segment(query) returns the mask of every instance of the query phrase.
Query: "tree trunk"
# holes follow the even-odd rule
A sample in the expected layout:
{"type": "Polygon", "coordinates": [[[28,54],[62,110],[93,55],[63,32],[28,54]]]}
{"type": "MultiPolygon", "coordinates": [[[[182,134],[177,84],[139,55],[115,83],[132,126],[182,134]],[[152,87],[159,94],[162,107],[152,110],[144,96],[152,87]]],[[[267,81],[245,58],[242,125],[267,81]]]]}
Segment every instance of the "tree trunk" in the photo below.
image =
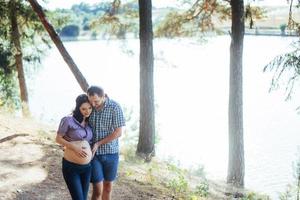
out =
{"type": "Polygon", "coordinates": [[[69,67],[76,79],[83,91],[86,92],[89,86],[86,80],[73,60],[65,48],[63,44],[52,25],[49,23],[41,7],[36,0],[28,0],[30,3],[33,9],[37,14],[45,28],[49,34],[52,40],[55,44],[63,58],[68,65],[69,67]]]}
{"type": "Polygon", "coordinates": [[[15,62],[17,70],[18,80],[19,82],[20,94],[22,109],[23,116],[29,116],[30,114],[28,104],[28,95],[26,83],[25,79],[25,75],[23,65],[23,57],[20,39],[20,34],[17,20],[18,12],[17,5],[15,1],[16,0],[10,0],[9,5],[10,16],[11,30],[11,37],[14,48],[14,52],[15,62]]]}
{"type": "Polygon", "coordinates": [[[235,186],[240,187],[244,187],[244,175],[245,171],[244,156],[244,150],[243,127],[243,87],[242,72],[243,50],[244,28],[244,4],[243,0],[231,0],[232,20],[232,24],[231,29],[232,33],[231,37],[230,54],[230,74],[229,109],[229,158],[227,179],[227,183],[233,184],[235,186]]]}
{"type": "Polygon", "coordinates": [[[155,117],[154,98],[153,63],[154,58],[153,55],[153,41],[152,18],[152,4],[151,0],[139,0],[139,8],[140,30],[140,114],[139,135],[139,139],[137,149],[137,155],[141,156],[147,161],[151,160],[155,153],[155,117]]]}

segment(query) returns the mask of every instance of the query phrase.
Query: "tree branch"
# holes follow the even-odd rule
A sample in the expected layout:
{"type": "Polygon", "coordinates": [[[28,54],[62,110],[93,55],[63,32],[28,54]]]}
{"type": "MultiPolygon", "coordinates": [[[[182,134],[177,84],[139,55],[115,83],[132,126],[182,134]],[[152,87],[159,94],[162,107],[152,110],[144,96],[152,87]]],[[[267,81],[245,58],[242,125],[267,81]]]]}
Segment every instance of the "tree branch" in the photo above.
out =
{"type": "Polygon", "coordinates": [[[70,55],[67,51],[60,38],[56,32],[53,26],[48,21],[42,8],[39,3],[35,0],[28,0],[31,5],[32,8],[37,15],[47,31],[50,37],[54,43],[72,72],[80,86],[83,91],[86,92],[89,86],[88,83],[77,66],[74,61],[70,55]]]}
{"type": "Polygon", "coordinates": [[[9,136],[8,136],[1,139],[0,138],[0,143],[2,143],[6,141],[11,140],[14,138],[18,137],[19,136],[27,136],[30,134],[14,134],[9,136]]]}

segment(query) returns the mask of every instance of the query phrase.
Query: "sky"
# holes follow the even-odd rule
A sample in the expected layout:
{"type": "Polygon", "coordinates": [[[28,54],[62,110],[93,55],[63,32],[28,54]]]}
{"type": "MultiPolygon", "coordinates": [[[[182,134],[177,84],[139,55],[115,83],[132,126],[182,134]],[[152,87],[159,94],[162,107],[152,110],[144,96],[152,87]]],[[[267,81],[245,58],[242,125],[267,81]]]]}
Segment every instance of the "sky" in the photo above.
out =
{"type": "MultiPolygon", "coordinates": [[[[74,4],[79,4],[80,2],[84,2],[89,4],[93,4],[101,2],[105,2],[102,0],[58,0],[47,0],[48,2],[49,3],[45,4],[41,1],[43,0],[39,0],[39,3],[49,9],[62,8],[69,8],[74,4]]],[[[179,5],[179,0],[152,0],[152,2],[153,6],[158,7],[174,6],[179,5]]],[[[271,5],[269,6],[276,5],[287,5],[287,0],[257,0],[255,1],[259,3],[259,5],[271,5]]],[[[253,2],[253,0],[243,0],[246,2],[253,2]]],[[[104,0],[107,1],[109,0],[104,0]]]]}

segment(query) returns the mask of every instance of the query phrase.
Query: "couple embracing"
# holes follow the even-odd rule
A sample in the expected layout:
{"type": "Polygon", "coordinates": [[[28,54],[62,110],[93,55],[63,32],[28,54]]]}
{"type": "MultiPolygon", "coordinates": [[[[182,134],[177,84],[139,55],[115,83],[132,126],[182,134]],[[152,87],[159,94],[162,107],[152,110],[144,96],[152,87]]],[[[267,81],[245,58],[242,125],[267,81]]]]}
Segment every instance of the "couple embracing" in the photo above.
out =
{"type": "Polygon", "coordinates": [[[62,117],[57,133],[56,142],[64,146],[64,156],[62,160],[62,168],[63,176],[73,200],[86,200],[87,198],[90,182],[93,184],[92,200],[110,200],[111,196],[113,181],[116,179],[119,160],[119,148],[118,139],[122,133],[122,129],[125,125],[125,119],[121,108],[119,104],[111,99],[106,95],[101,87],[92,86],[87,89],[87,94],[79,95],[76,99],[76,106],[71,116],[62,117]]]}

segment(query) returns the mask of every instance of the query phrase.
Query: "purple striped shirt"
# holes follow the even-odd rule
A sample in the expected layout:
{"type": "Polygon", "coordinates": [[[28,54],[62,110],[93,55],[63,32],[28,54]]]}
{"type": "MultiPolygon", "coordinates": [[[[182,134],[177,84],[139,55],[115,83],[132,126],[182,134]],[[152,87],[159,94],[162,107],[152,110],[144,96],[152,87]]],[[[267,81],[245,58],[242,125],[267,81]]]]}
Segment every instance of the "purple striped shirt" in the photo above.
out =
{"type": "Polygon", "coordinates": [[[93,137],[92,130],[90,126],[88,125],[84,127],[72,116],[67,116],[63,118],[62,118],[58,129],[57,132],[57,134],[61,135],[65,139],[68,141],[74,141],[83,140],[87,140],[90,144],[93,137]]]}

